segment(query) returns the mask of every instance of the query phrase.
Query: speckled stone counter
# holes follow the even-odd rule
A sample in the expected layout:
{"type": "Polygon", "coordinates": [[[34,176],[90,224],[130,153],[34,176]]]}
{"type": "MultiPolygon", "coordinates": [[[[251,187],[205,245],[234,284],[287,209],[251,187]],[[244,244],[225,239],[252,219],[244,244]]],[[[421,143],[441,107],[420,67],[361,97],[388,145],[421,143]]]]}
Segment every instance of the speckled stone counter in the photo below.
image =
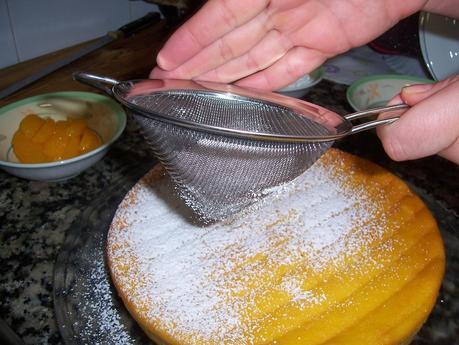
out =
{"type": "MultiPolygon", "coordinates": [[[[91,202],[105,192],[115,181],[119,180],[128,165],[131,169],[137,166],[139,177],[154,164],[154,159],[143,142],[135,125],[129,121],[126,131],[106,157],[92,168],[71,180],[59,183],[47,183],[22,180],[0,171],[0,315],[27,344],[62,344],[55,317],[53,302],[53,275],[54,263],[64,241],[67,231],[74,222],[78,222],[84,210],[91,206],[91,202]]],[[[342,140],[334,145],[340,148],[376,162],[403,178],[426,202],[436,216],[443,234],[447,251],[447,272],[436,308],[416,339],[414,344],[452,344],[458,341],[459,323],[459,167],[438,157],[433,157],[411,162],[396,163],[386,157],[374,133],[362,133],[342,140]]],[[[343,114],[351,111],[345,100],[345,86],[322,81],[304,98],[343,114]]]]}

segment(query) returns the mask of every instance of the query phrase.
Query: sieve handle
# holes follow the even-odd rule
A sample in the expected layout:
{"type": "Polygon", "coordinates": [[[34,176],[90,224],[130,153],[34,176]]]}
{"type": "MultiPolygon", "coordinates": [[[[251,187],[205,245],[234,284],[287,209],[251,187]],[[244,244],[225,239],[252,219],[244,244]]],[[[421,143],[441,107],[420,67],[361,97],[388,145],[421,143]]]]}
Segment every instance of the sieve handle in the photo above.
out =
{"type": "MultiPolygon", "coordinates": [[[[350,114],[344,116],[345,119],[350,121],[386,112],[401,111],[408,109],[410,105],[404,104],[398,104],[396,105],[388,106],[384,107],[374,108],[350,114]]],[[[363,131],[375,128],[379,126],[386,125],[394,122],[398,120],[401,116],[394,116],[389,118],[378,120],[376,120],[353,126],[349,134],[354,134],[363,131]]]]}
{"type": "Polygon", "coordinates": [[[74,72],[73,75],[73,79],[93,87],[95,87],[103,91],[109,95],[113,96],[112,88],[120,82],[115,79],[104,77],[82,72],[74,72]]]}

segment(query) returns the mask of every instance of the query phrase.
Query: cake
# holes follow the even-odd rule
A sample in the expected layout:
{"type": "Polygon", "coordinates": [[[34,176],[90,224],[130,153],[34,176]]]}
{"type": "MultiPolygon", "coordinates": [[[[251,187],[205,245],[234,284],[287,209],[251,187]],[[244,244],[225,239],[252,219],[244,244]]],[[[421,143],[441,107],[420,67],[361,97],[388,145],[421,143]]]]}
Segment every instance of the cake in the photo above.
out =
{"type": "Polygon", "coordinates": [[[435,303],[444,272],[445,261],[443,244],[436,222],[424,204],[400,179],[371,162],[337,150],[331,149],[305,173],[288,184],[274,188],[264,199],[229,219],[205,226],[195,223],[182,202],[174,196],[174,187],[159,165],[140,180],[125,197],[115,215],[108,233],[107,258],[113,284],[129,312],[150,338],[162,344],[408,344],[427,318],[435,303]]]}

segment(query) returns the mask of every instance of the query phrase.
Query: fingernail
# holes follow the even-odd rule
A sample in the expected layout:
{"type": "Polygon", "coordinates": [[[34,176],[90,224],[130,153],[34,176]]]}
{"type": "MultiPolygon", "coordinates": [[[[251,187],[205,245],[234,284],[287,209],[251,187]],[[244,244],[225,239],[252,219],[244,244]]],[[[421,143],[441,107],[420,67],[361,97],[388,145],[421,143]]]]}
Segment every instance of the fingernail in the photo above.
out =
{"type": "Polygon", "coordinates": [[[403,93],[415,94],[427,92],[433,88],[434,84],[414,84],[416,85],[405,86],[402,90],[403,93]]]}

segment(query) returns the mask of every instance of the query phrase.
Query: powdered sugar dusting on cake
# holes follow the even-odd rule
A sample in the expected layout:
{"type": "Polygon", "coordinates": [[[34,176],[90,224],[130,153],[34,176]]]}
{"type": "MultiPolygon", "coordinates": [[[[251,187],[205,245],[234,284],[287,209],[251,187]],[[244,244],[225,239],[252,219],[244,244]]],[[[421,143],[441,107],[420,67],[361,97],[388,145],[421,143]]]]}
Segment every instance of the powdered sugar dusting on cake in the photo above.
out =
{"type": "Polygon", "coordinates": [[[332,266],[337,267],[348,257],[384,235],[386,227],[383,220],[374,221],[379,211],[377,204],[364,187],[348,187],[347,175],[319,161],[304,174],[288,184],[277,188],[261,202],[225,221],[204,227],[197,226],[187,220],[186,209],[180,200],[175,199],[171,183],[165,180],[150,186],[145,178],[132,190],[116,213],[109,236],[108,248],[114,274],[123,286],[129,286],[134,282],[139,282],[137,288],[128,294],[127,298],[150,319],[157,329],[164,331],[183,342],[250,343],[251,336],[256,330],[256,322],[247,314],[255,314],[261,305],[259,299],[273,288],[301,308],[322,302],[328,297],[314,289],[304,289],[308,276],[307,270],[300,277],[291,271],[307,262],[308,270],[320,272],[332,266]],[[136,258],[136,268],[125,267],[132,257],[136,258]]]}

